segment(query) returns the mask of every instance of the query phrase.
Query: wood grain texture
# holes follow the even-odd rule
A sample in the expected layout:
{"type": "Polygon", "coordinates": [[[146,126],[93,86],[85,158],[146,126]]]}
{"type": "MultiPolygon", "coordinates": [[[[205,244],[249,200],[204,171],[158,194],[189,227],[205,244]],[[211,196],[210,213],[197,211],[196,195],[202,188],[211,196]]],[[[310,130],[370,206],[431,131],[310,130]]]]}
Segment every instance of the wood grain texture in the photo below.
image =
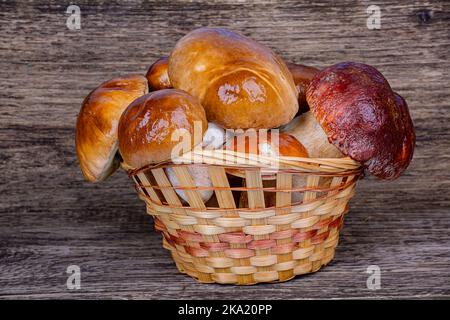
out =
{"type": "Polygon", "coordinates": [[[450,297],[450,6],[448,1],[380,1],[382,30],[369,30],[366,25],[368,1],[205,1],[104,1],[98,2],[74,1],[81,9],[81,30],[71,31],[66,26],[68,1],[27,1],[0,1],[0,172],[0,298],[56,298],[215,299],[246,298],[277,299],[406,297],[411,298],[450,297]],[[194,280],[178,273],[167,252],[162,248],[160,236],[152,231],[152,222],[132,188],[132,181],[121,171],[100,185],[83,182],[74,151],[74,126],[81,102],[90,90],[106,79],[132,72],[145,73],[147,67],[160,56],[169,53],[176,40],[192,29],[201,26],[230,27],[268,45],[287,60],[322,67],[341,61],[354,60],[373,65],[384,74],[393,88],[408,100],[417,133],[417,147],[411,166],[402,177],[394,182],[381,182],[369,177],[361,181],[347,217],[334,263],[319,272],[284,283],[241,287],[197,284],[194,280]],[[381,290],[372,291],[366,288],[367,265],[379,265],[382,271],[381,290]],[[72,264],[80,265],[82,273],[81,290],[68,290],[66,268],[72,264]]]}

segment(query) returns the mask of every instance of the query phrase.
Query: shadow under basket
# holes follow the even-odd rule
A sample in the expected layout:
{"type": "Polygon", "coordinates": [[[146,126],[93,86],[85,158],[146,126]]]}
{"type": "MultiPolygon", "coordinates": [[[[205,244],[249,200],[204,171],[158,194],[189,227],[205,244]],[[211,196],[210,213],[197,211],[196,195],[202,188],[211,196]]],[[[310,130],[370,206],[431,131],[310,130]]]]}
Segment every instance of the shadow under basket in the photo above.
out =
{"type": "Polygon", "coordinates": [[[200,154],[190,153],[182,157],[190,164],[175,164],[170,162],[128,171],[135,183],[139,196],[147,204],[147,212],[154,217],[155,229],[163,234],[163,246],[170,251],[178,269],[201,282],[212,283],[247,285],[265,282],[283,282],[299,275],[317,271],[333,259],[344,217],[348,210],[348,203],[354,193],[356,183],[362,172],[360,164],[349,158],[323,159],[281,157],[276,160],[220,150],[200,154]],[[199,185],[197,176],[199,172],[206,176],[206,183],[199,185]],[[204,203],[202,195],[213,190],[212,198],[204,203]],[[169,176],[168,168],[176,178],[169,176]]]}

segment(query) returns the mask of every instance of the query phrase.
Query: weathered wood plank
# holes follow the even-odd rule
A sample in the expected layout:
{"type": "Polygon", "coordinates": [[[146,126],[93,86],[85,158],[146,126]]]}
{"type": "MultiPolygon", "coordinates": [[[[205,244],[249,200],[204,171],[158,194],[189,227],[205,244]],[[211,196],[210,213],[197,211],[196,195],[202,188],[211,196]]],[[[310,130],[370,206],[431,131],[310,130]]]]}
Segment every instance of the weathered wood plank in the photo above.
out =
{"type": "Polygon", "coordinates": [[[81,31],[67,30],[65,11],[70,2],[37,0],[26,3],[15,1],[0,1],[0,107],[0,169],[2,176],[0,187],[0,298],[189,298],[198,299],[257,298],[268,299],[376,297],[450,297],[450,291],[450,84],[450,5],[445,1],[383,1],[381,30],[368,30],[366,24],[368,1],[311,2],[287,1],[128,1],[104,2],[76,1],[81,9],[81,31]],[[151,231],[152,223],[134,192],[131,182],[122,171],[103,184],[91,185],[83,182],[74,151],[74,125],[81,101],[90,90],[101,82],[116,75],[134,72],[144,73],[148,65],[163,54],[169,53],[176,40],[193,28],[207,25],[232,28],[267,44],[287,60],[323,67],[343,60],[358,60],[375,66],[383,72],[393,87],[408,100],[417,131],[417,147],[412,165],[401,179],[388,184],[368,177],[360,182],[348,216],[334,262],[322,271],[285,283],[239,288],[227,286],[201,285],[178,273],[167,252],[161,248],[160,236],[151,231]],[[69,291],[66,287],[66,267],[72,264],[80,265],[82,272],[82,290],[69,291]],[[366,267],[372,264],[380,265],[382,273],[382,290],[371,291],[366,288],[366,267]]]}

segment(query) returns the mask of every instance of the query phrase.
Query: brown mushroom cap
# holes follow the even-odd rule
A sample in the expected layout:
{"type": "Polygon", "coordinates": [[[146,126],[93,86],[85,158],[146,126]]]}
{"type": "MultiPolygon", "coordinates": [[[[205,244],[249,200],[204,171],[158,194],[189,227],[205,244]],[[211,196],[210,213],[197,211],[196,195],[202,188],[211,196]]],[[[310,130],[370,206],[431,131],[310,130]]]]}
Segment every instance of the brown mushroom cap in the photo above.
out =
{"type": "MultiPolygon", "coordinates": [[[[225,147],[226,150],[230,150],[242,153],[266,156],[275,157],[283,156],[288,157],[300,157],[305,158],[309,157],[308,152],[304,146],[292,135],[285,133],[279,133],[273,136],[271,131],[268,131],[266,136],[259,134],[259,131],[251,131],[240,135],[234,136],[225,147]]],[[[233,175],[241,177],[245,177],[245,172],[240,169],[228,168],[226,172],[233,175]]],[[[274,175],[263,176],[264,179],[273,179],[274,175]]]]}
{"type": "Polygon", "coordinates": [[[330,141],[344,154],[359,162],[372,174],[383,179],[395,179],[406,169],[409,164],[413,154],[415,139],[414,129],[406,103],[398,94],[394,93],[389,84],[380,72],[373,67],[364,64],[352,62],[343,62],[324,69],[315,76],[307,90],[307,101],[314,115],[326,133],[330,141]]]}
{"type": "Polygon", "coordinates": [[[186,139],[189,148],[200,142],[207,127],[207,122],[205,112],[198,99],[181,90],[173,89],[164,89],[149,93],[132,102],[123,113],[119,123],[118,134],[120,152],[124,161],[129,167],[137,168],[171,159],[174,148],[186,139]],[[179,141],[172,136],[178,129],[180,134],[185,132],[191,135],[181,136],[179,141]],[[198,125],[201,132],[196,132],[196,125],[198,125]],[[195,135],[201,135],[196,140],[195,135]]]}
{"type": "Polygon", "coordinates": [[[118,123],[122,113],[133,100],[145,94],[148,90],[146,78],[140,75],[130,75],[125,77],[115,78],[103,83],[95,89],[84,99],[82,107],[78,116],[76,127],[76,149],[81,169],[86,179],[91,182],[103,181],[119,167],[119,157],[116,156],[118,149],[118,123]]]}
{"type": "Polygon", "coordinates": [[[162,57],[153,63],[149,68],[146,74],[147,79],[149,84],[149,91],[154,91],[163,89],[172,88],[172,86],[168,74],[168,57],[162,57]]]}
{"type": "Polygon", "coordinates": [[[169,60],[169,77],[174,87],[184,90],[199,98],[205,109],[209,121],[215,122],[225,128],[239,129],[256,128],[274,128],[288,123],[294,117],[298,110],[298,105],[296,89],[291,75],[285,64],[272,50],[255,41],[226,29],[200,28],[189,33],[178,41],[171,53],[169,60]]]}
{"type": "Polygon", "coordinates": [[[298,94],[299,111],[298,111],[297,115],[303,114],[309,110],[309,107],[306,100],[306,91],[308,87],[310,82],[314,77],[320,70],[314,67],[300,64],[290,63],[286,63],[287,66],[292,75],[298,94]]]}

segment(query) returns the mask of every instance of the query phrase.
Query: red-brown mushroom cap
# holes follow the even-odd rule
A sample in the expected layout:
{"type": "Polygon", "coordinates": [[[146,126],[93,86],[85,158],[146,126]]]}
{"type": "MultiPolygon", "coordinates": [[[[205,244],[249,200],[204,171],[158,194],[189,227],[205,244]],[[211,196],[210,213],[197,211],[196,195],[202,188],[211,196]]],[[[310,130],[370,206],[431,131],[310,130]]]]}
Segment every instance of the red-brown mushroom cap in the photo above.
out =
{"type": "Polygon", "coordinates": [[[352,62],[343,62],[327,68],[318,73],[311,82],[307,90],[307,101],[313,113],[328,136],[329,141],[335,145],[341,152],[359,162],[372,174],[383,179],[395,179],[407,168],[412,158],[415,141],[414,127],[406,103],[403,98],[394,92],[387,81],[380,72],[373,67],[364,64],[352,62]]]}

